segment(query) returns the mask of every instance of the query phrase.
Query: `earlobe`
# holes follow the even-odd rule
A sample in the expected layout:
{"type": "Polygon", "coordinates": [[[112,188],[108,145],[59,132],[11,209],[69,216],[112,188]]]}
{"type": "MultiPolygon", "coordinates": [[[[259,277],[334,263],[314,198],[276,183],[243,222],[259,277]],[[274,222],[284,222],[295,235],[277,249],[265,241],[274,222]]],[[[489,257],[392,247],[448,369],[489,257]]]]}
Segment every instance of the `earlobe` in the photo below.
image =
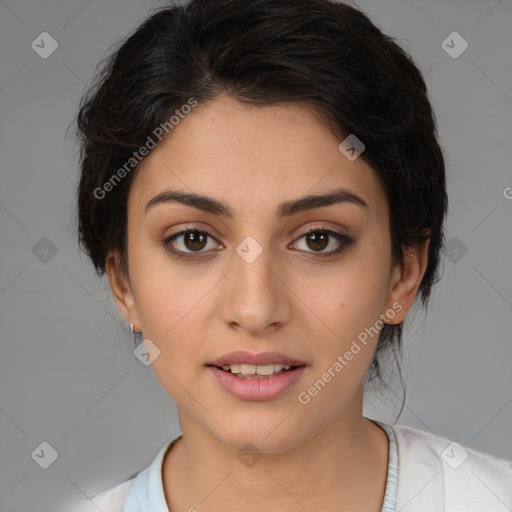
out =
{"type": "Polygon", "coordinates": [[[129,279],[123,270],[120,263],[119,257],[117,253],[108,253],[105,265],[113,297],[121,313],[128,324],[140,325],[137,314],[133,293],[129,279]]]}
{"type": "Polygon", "coordinates": [[[385,321],[387,324],[394,325],[401,323],[405,318],[413,304],[427,266],[428,260],[428,251],[429,241],[428,239],[413,247],[404,247],[403,252],[403,265],[397,265],[394,269],[389,291],[387,307],[397,311],[392,320],[385,321]],[[398,303],[401,307],[396,306],[398,303]]]}

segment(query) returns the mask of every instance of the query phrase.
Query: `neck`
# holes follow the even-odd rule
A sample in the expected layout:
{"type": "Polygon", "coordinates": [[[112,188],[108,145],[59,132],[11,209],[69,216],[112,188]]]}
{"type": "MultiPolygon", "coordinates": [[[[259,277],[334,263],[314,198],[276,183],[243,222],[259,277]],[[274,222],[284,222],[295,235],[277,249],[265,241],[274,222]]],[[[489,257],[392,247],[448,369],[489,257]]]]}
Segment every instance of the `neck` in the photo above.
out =
{"type": "Polygon", "coordinates": [[[346,411],[318,433],[289,449],[276,453],[252,454],[253,458],[247,457],[242,458],[239,451],[220,442],[216,437],[182,414],[180,418],[183,436],[166,454],[163,467],[164,490],[170,510],[230,511],[242,509],[248,512],[260,512],[263,499],[266,507],[286,512],[299,510],[299,506],[308,511],[321,510],[380,512],[384,498],[388,459],[388,439],[386,433],[371,421],[363,417],[359,408],[359,415],[350,414],[346,411]]]}

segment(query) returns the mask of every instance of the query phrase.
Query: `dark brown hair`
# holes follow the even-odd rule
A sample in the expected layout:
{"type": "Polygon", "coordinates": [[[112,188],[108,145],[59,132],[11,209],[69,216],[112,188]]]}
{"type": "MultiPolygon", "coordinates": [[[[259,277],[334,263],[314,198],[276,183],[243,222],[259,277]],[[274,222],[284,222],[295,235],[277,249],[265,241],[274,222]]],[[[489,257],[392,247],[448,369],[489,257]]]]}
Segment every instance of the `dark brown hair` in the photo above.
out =
{"type": "MultiPolygon", "coordinates": [[[[203,105],[223,93],[243,103],[255,105],[300,104],[314,111],[341,139],[352,133],[364,143],[365,149],[361,156],[375,169],[385,188],[390,208],[390,224],[393,261],[403,263],[403,249],[429,238],[428,264],[419,289],[422,304],[426,306],[433,285],[438,278],[439,260],[444,241],[443,226],[447,208],[444,159],[438,140],[435,118],[421,73],[410,58],[392,38],[382,33],[363,12],[352,6],[327,0],[193,0],[184,6],[158,8],[128,37],[111,50],[100,64],[101,68],[82,99],[77,119],[81,172],[77,193],[79,242],[92,261],[99,276],[104,275],[107,252],[112,251],[119,253],[124,271],[128,274],[128,262],[126,256],[127,198],[137,167],[116,183],[105,197],[98,198],[97,193],[148,139],[157,127],[168,122],[171,115],[191,98],[203,105]]],[[[368,381],[381,376],[379,361],[383,351],[389,348],[400,349],[403,327],[399,324],[382,327],[375,357],[367,375],[368,381]]]]}

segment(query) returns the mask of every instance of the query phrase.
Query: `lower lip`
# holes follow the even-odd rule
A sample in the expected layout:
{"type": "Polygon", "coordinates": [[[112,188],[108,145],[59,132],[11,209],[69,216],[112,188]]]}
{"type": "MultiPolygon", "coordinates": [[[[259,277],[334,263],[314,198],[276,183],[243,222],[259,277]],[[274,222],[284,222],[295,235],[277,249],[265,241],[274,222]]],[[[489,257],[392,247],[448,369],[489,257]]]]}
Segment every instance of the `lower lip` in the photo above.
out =
{"type": "Polygon", "coordinates": [[[206,367],[216,379],[223,389],[234,396],[246,400],[267,400],[275,398],[282,394],[289,389],[299,380],[306,366],[299,366],[292,370],[289,370],[275,377],[261,378],[254,378],[250,379],[237,377],[229,371],[225,371],[213,366],[206,367]]]}

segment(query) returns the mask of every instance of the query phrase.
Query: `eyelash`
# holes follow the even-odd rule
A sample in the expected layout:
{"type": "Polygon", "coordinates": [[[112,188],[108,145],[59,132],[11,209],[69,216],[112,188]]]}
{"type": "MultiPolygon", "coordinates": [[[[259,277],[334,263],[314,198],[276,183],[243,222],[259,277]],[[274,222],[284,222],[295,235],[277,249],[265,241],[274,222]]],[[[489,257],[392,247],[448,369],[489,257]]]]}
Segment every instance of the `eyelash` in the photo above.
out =
{"type": "MultiPolygon", "coordinates": [[[[297,240],[299,240],[312,233],[324,233],[329,235],[336,239],[341,244],[338,248],[327,253],[316,253],[312,252],[313,258],[325,258],[332,257],[341,253],[355,242],[355,240],[348,236],[325,228],[313,227],[299,236],[297,240]]],[[[190,228],[174,234],[162,240],[161,243],[165,250],[171,254],[175,259],[183,259],[187,261],[198,259],[196,255],[203,254],[198,251],[189,253],[171,248],[171,242],[181,236],[191,232],[203,234],[215,240],[213,236],[208,231],[190,228]]]]}

